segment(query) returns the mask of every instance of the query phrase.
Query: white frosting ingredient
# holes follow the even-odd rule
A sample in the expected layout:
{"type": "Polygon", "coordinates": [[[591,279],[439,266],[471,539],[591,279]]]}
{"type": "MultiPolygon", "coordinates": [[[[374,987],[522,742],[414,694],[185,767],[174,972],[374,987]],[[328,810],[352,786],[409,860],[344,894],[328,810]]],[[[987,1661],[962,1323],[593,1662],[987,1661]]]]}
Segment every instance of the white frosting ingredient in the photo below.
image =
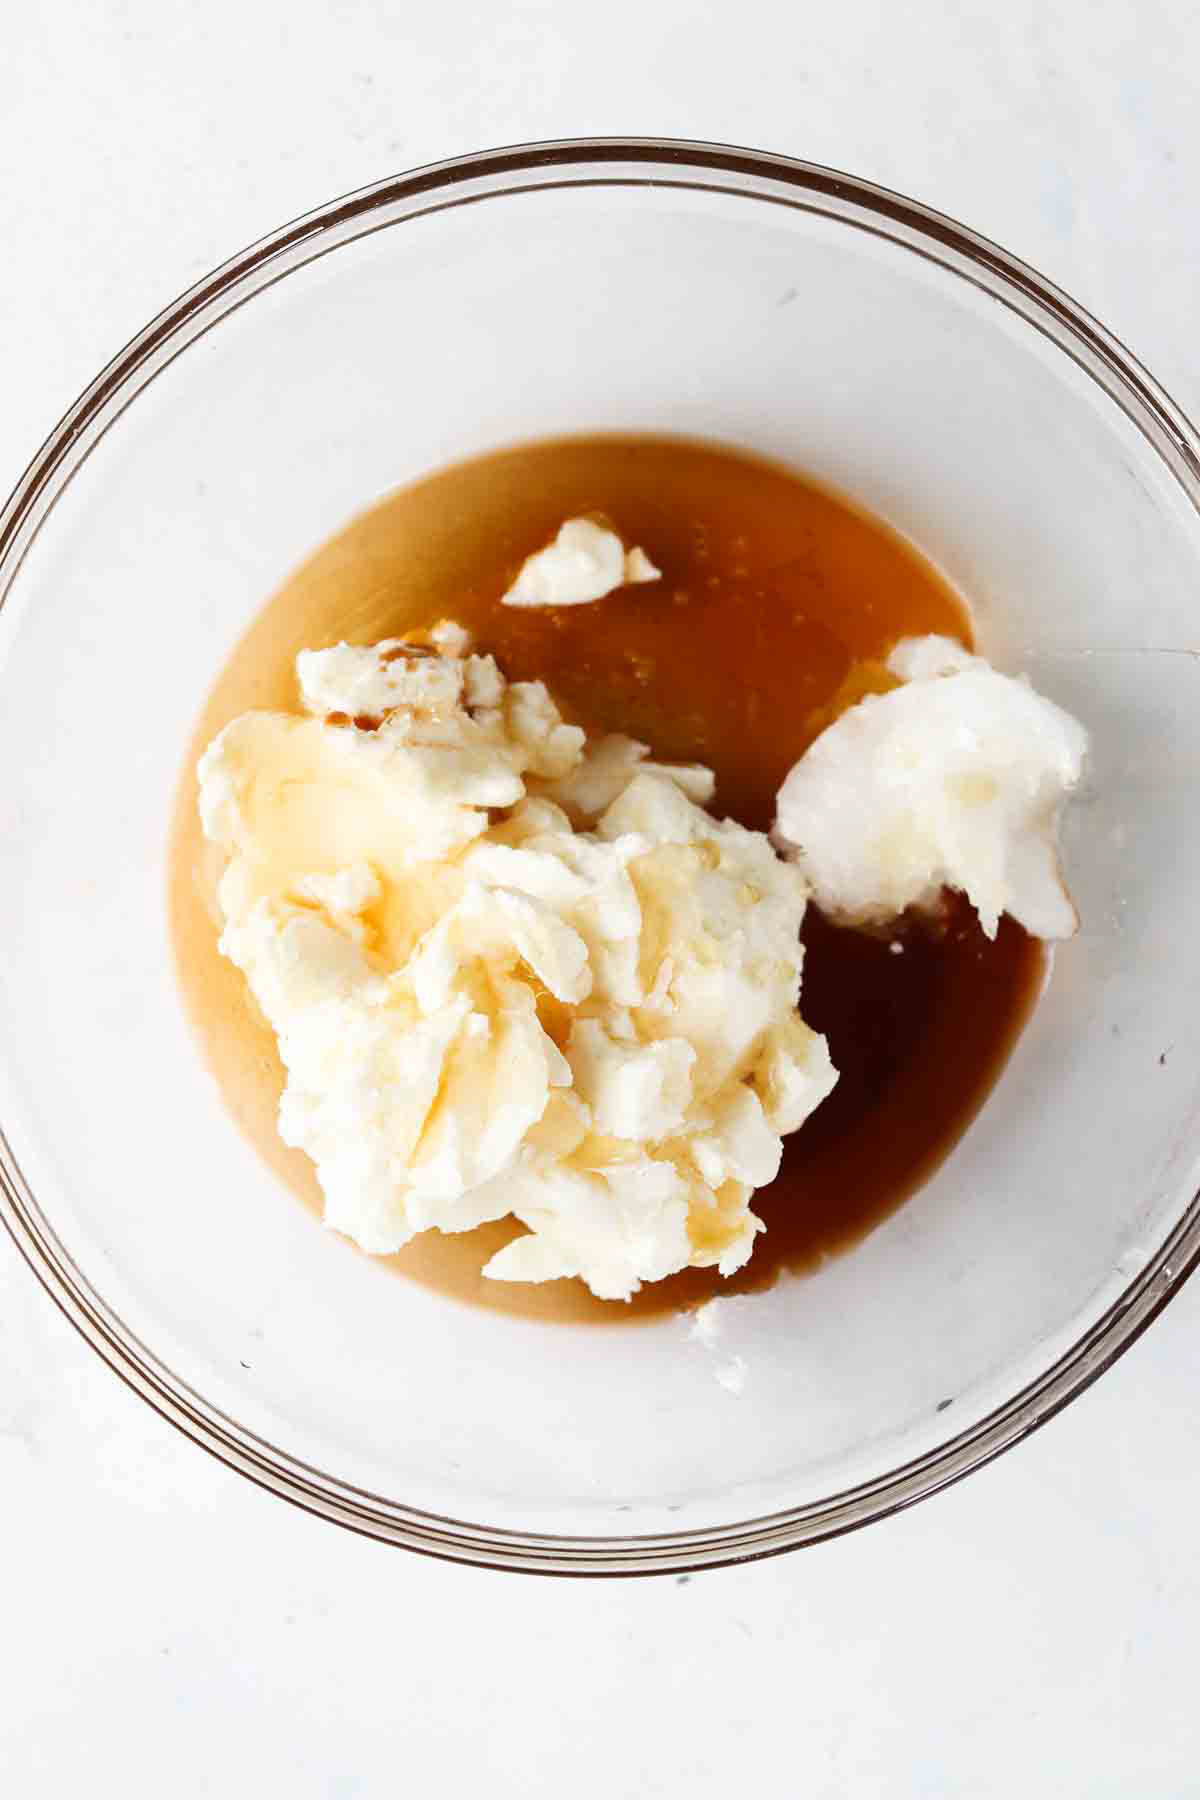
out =
{"type": "Polygon", "coordinates": [[[205,831],[229,856],[218,895],[225,922],[220,948],[238,965],[277,1036],[287,1078],[280,1110],[280,1134],[314,1158],[330,1223],[373,1252],[390,1252],[429,1227],[454,1232],[512,1213],[527,1229],[487,1264],[489,1276],[518,1281],[580,1275],[599,1296],[619,1298],[686,1265],[739,1268],[761,1227],[749,1202],[778,1169],[782,1136],[799,1126],[836,1081],[825,1043],[798,1016],[806,881],[760,834],[712,818],[699,804],[713,792],[708,770],[650,763],[644,746],[620,737],[594,741],[564,722],[542,683],[507,683],[491,658],[472,656],[464,633],[444,622],[440,654],[415,656],[399,642],[305,653],[297,660],[305,716],[250,712],[226,727],[200,760],[200,805],[205,831]],[[327,722],[328,717],[381,719],[377,730],[327,722]]]}
{"type": "Polygon", "coordinates": [[[904,639],[887,664],[904,685],[858,701],[823,732],[789,773],[779,792],[774,839],[800,869],[824,912],[845,922],[874,924],[934,901],[944,886],[967,894],[987,935],[994,937],[1001,914],[1008,912],[1031,934],[1047,940],[1071,936],[1078,920],[1060,870],[1056,835],[1063,801],[1080,780],[1088,740],[1082,726],[1020,678],[1007,677],[945,637],[904,639]]]}
{"type": "Polygon", "coordinates": [[[526,559],[512,586],[503,597],[503,605],[530,607],[565,606],[592,602],[623,586],[660,580],[661,574],[640,547],[626,548],[616,531],[585,517],[566,520],[551,543],[526,559]]]}

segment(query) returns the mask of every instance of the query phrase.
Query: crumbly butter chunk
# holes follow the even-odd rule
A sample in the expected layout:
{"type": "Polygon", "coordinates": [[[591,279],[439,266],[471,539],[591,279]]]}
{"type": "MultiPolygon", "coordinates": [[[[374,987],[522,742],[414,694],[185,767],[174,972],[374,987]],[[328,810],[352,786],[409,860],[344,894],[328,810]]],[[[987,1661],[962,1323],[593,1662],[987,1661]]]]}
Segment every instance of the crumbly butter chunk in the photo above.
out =
{"type": "Polygon", "coordinates": [[[640,547],[626,548],[616,531],[583,516],[565,521],[550,544],[527,558],[501,603],[511,606],[536,607],[576,605],[592,602],[623,586],[660,580],[661,574],[640,547]]]}
{"type": "Polygon", "coordinates": [[[237,964],[277,1035],[286,1077],[280,1134],[315,1160],[329,1223],[375,1253],[392,1252],[422,1230],[460,1231],[512,1213],[527,1229],[486,1266],[492,1278],[535,1281],[579,1275],[602,1297],[618,1298],[690,1264],[732,1272],[748,1258],[760,1224],[749,1202],[778,1169],[782,1135],[797,1128],[836,1081],[825,1043],[798,1016],[806,881],[764,838],[702,810],[713,789],[709,770],[655,764],[633,739],[584,740],[539,683],[508,683],[491,658],[472,656],[466,633],[444,621],[428,655],[398,641],[304,653],[297,663],[305,714],[249,713],[229,724],[200,760],[200,808],[206,834],[228,854],[220,889],[223,952],[237,964]]]}
{"type": "Polygon", "coordinates": [[[432,710],[455,707],[463,691],[464,669],[462,659],[442,655],[394,638],[372,646],[368,654],[344,643],[327,650],[301,652],[295,661],[302,702],[306,710],[320,718],[339,713],[347,718],[366,717],[376,719],[401,707],[432,710]]]}
{"type": "Polygon", "coordinates": [[[700,806],[707,805],[716,790],[713,771],[701,765],[663,765],[648,761],[649,751],[646,745],[620,734],[611,734],[589,741],[579,762],[548,791],[573,819],[593,822],[625,789],[635,772],[658,772],[666,775],[700,806]]]}
{"type": "Polygon", "coordinates": [[[1077,915],[1060,870],[1057,837],[1061,806],[1080,780],[1088,741],[1083,726],[1020,678],[1007,677],[945,637],[903,639],[889,657],[888,667],[903,685],[858,701],[820,735],[789,773],[778,794],[774,839],[802,872],[822,910],[846,922],[872,924],[933,902],[944,886],[968,896],[988,937],[994,937],[1000,916],[1007,911],[1031,934],[1044,939],[1068,938],[1077,928],[1077,915]]]}

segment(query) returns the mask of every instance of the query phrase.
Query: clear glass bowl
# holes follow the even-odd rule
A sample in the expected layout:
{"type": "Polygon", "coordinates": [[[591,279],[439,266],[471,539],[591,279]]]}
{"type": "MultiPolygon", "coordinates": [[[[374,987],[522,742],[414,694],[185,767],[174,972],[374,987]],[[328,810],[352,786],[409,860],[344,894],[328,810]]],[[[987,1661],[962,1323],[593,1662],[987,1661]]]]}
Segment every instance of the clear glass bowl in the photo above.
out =
{"type": "Polygon", "coordinates": [[[375,1537],[468,1562],[560,1573],[641,1572],[716,1564],[794,1547],[888,1514],[961,1476],[1028,1432],[1089,1383],[1152,1317],[1197,1258],[1200,835],[1193,826],[1200,744],[1195,615],[1200,576],[1196,432],[1133,359],[1073,303],[1016,260],[943,217],[850,177],[776,157],[697,144],[606,141],[543,145],[479,155],[382,183],[303,218],[228,263],[162,314],[98,377],[37,456],[0,519],[0,1111],[5,1222],[52,1296],[117,1372],[196,1441],[281,1496],[375,1537]],[[216,670],[255,609],[309,550],[380,493],[450,458],[531,436],[597,428],[665,430],[724,439],[786,460],[849,492],[923,546],[973,602],[983,649],[1075,710],[1094,735],[1090,789],[1072,816],[1066,853],[1083,920],[988,1106],[933,1181],[849,1255],[727,1307],[720,1339],[702,1343],[680,1318],[612,1328],[549,1326],[461,1307],[400,1281],[325,1234],[256,1160],[221,1105],[180,1012],[165,925],[164,838],[185,742],[216,670]],[[745,1366],[740,1393],[718,1379],[735,1357],[745,1366]]]}

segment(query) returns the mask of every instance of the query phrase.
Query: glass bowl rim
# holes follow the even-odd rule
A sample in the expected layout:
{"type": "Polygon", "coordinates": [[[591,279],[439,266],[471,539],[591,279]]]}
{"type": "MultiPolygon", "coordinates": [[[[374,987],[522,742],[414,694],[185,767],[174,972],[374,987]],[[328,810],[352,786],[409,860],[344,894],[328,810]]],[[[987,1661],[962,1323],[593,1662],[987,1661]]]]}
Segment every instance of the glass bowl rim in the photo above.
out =
{"type": "MultiPolygon", "coordinates": [[[[235,309],[290,272],[366,234],[434,211],[551,188],[665,186],[723,193],[811,212],[892,242],[987,292],[1044,335],[1118,405],[1169,469],[1193,508],[1200,513],[1200,435],[1175,403],[1124,346],[1079,305],[1025,263],[943,214],[851,174],[777,154],[700,141],[641,138],[584,138],[515,145],[453,158],[373,183],[298,217],[217,267],[151,320],[99,373],[38,450],[0,513],[0,607],[54,502],[115,420],[168,363],[235,309]]],[[[911,1462],[820,1501],[719,1527],[640,1535],[558,1535],[507,1530],[424,1512],[358,1488],[301,1461],[244,1428],[180,1379],[125,1325],[87,1281],[42,1213],[0,1128],[0,1216],[22,1255],[58,1307],[108,1365],[159,1414],[232,1469],[309,1512],[376,1539],[449,1560],[495,1568],[558,1575],[620,1575],[680,1572],[757,1559],[836,1536],[898,1511],[952,1484],[1024,1438],[1086,1388],[1141,1334],[1200,1261],[1200,1194],[1195,1196],[1155,1255],[1084,1335],[1028,1385],[973,1425],[911,1462]]]]}

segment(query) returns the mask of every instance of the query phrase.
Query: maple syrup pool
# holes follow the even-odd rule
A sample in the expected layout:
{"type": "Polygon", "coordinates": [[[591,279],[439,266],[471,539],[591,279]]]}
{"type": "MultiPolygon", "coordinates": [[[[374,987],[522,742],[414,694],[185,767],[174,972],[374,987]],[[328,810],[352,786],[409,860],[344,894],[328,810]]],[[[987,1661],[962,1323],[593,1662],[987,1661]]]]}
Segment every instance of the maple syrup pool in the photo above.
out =
{"type": "MultiPolygon", "coordinates": [[[[665,438],[614,435],[549,441],[488,454],[440,471],[383,499],[315,552],[268,603],[232,653],[199,720],[179,793],[169,862],[172,929],[184,1002],[232,1114],[271,1168],[314,1210],[321,1199],[310,1160],[278,1139],[276,1116],[283,1077],[272,1033],[252,1008],[242,975],[217,952],[214,861],[198,827],[194,763],[227,721],[253,706],[296,710],[296,652],[399,635],[449,616],[467,627],[511,679],[544,679],[566,716],[594,732],[619,731],[647,742],[658,759],[705,762],[718,778],[713,810],[759,830],[770,826],[778,785],[815,735],[852,699],[890,682],[881,664],[899,637],[935,633],[973,642],[966,606],[930,564],[888,527],[790,469],[720,445],[665,438]],[[578,607],[514,610],[499,603],[525,557],[551,539],[565,518],[599,512],[663,570],[663,579],[578,607]]],[[[990,942],[966,902],[949,898],[936,921],[906,919],[879,935],[838,928],[808,908],[802,1006],[805,1021],[827,1037],[840,1082],[786,1146],[780,1173],[751,1203],[766,1224],[748,1265],[728,1282],[712,1270],[690,1270],[645,1288],[627,1305],[598,1301],[577,1279],[534,1286],[485,1280],[480,1268],[521,1227],[504,1220],[458,1236],[428,1232],[382,1263],[445,1294],[522,1316],[617,1323],[772,1284],[783,1271],[803,1272],[854,1243],[932,1174],[983,1104],[1041,990],[1043,948],[1006,917],[990,942]]]]}

